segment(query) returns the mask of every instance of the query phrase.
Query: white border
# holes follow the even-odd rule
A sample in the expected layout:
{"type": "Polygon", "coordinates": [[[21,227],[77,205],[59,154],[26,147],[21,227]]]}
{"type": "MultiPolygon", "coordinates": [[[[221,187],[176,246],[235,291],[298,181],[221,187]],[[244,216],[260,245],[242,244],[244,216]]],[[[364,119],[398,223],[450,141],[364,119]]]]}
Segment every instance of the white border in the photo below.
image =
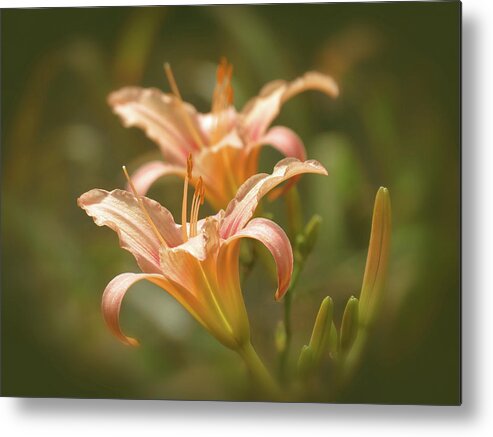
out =
{"type": "MultiPolygon", "coordinates": [[[[5,436],[49,435],[54,436],[83,436],[104,434],[123,436],[147,435],[237,437],[257,435],[290,436],[360,436],[399,437],[436,434],[451,436],[478,435],[490,435],[493,425],[493,371],[492,324],[493,292],[489,275],[491,271],[491,249],[493,245],[493,159],[493,136],[489,111],[492,100],[493,57],[491,49],[493,45],[492,0],[463,0],[463,271],[463,407],[351,406],[347,405],[255,404],[234,403],[79,400],[40,400],[0,399],[0,429],[5,436]]],[[[183,4],[184,2],[129,1],[105,2],[21,1],[12,0],[2,7],[31,7],[66,6],[183,4]]],[[[206,4],[205,0],[187,3],[206,4]]],[[[213,3],[245,3],[217,1],[213,3]]]]}

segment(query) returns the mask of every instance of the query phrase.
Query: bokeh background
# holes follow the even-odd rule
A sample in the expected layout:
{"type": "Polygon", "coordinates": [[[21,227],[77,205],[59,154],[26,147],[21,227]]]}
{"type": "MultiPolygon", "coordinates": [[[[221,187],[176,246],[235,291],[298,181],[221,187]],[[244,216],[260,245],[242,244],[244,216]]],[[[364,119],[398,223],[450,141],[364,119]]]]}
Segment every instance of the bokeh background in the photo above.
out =
{"type": "MultiPolygon", "coordinates": [[[[347,297],[359,294],[367,248],[374,195],[381,184],[390,188],[393,212],[392,251],[384,305],[358,372],[337,400],[341,402],[456,404],[460,401],[460,4],[456,2],[354,4],[1,10],[2,159],[1,200],[1,391],[4,396],[153,398],[164,399],[244,399],[248,384],[242,364],[234,353],[224,349],[163,291],[143,282],[134,287],[123,302],[122,323],[125,330],[141,340],[141,348],[124,347],[107,332],[99,310],[103,287],[118,273],[138,270],[132,256],[119,248],[113,231],[99,228],[75,205],[77,196],[94,187],[109,189],[123,186],[122,163],[132,169],[160,153],[138,129],[124,129],[106,104],[107,93],[123,85],[153,86],[169,90],[161,66],[170,61],[184,98],[208,112],[217,60],[224,54],[234,65],[235,104],[239,107],[269,79],[293,79],[311,68],[334,76],[341,86],[341,97],[334,101],[314,92],[303,94],[287,104],[276,122],[293,128],[303,138],[310,157],[320,160],[329,170],[329,178],[305,176],[299,185],[306,219],[316,212],[324,218],[319,239],[305,269],[293,311],[294,352],[307,342],[320,299],[330,294],[336,302],[336,322],[340,321],[347,297]]],[[[282,305],[273,301],[274,283],[266,267],[258,263],[243,285],[256,348],[272,370],[277,366],[273,332],[282,315],[282,305]]],[[[177,213],[180,206],[181,181],[170,177],[155,185],[149,194],[177,213]]],[[[286,224],[283,201],[265,205],[279,223],[286,224]]],[[[280,156],[267,151],[262,155],[261,169],[268,172],[280,156]]]]}

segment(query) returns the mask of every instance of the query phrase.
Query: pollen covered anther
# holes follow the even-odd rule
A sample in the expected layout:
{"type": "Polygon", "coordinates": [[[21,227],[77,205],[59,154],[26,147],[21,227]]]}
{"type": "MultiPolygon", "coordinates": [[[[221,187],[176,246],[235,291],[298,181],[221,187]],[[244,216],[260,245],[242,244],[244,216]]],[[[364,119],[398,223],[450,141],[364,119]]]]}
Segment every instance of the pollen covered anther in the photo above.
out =
{"type": "Polygon", "coordinates": [[[215,116],[215,124],[212,135],[213,141],[218,141],[224,134],[226,130],[224,125],[225,123],[225,112],[229,106],[231,106],[233,102],[233,89],[231,83],[233,70],[233,66],[229,63],[225,57],[222,57],[217,69],[216,76],[216,84],[213,95],[212,102],[212,112],[215,116]]]}
{"type": "Polygon", "coordinates": [[[197,235],[197,230],[198,214],[200,206],[204,203],[204,198],[205,192],[202,177],[199,177],[194,194],[192,202],[192,207],[190,217],[190,237],[193,237],[197,235]]]}

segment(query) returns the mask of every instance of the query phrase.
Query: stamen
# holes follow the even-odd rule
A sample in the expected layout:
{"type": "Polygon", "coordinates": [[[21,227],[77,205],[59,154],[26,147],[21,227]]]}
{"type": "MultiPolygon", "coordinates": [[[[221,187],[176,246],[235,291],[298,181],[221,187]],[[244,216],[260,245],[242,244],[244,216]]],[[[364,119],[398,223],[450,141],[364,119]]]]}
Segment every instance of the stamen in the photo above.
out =
{"type": "Polygon", "coordinates": [[[187,159],[187,173],[185,177],[184,186],[182,206],[182,233],[184,242],[188,241],[187,226],[187,209],[188,185],[192,178],[193,163],[192,158],[192,154],[190,153],[187,159]]]}
{"type": "Polygon", "coordinates": [[[188,113],[186,109],[170,66],[167,62],[164,65],[164,69],[173,94],[175,95],[179,102],[179,107],[182,114],[182,117],[193,138],[199,147],[203,149],[204,144],[200,136],[192,122],[188,113]]]}
{"type": "Polygon", "coordinates": [[[137,199],[140,208],[144,214],[151,228],[163,246],[168,247],[164,239],[158,230],[156,226],[152,220],[144,204],[141,196],[139,196],[131,179],[129,175],[125,165],[122,168],[129,185],[133,194],[137,199]]]}
{"type": "Polygon", "coordinates": [[[192,202],[192,206],[190,218],[190,236],[194,238],[197,234],[197,230],[198,214],[200,205],[203,204],[204,198],[204,191],[203,182],[201,177],[199,177],[194,194],[192,202]]]}

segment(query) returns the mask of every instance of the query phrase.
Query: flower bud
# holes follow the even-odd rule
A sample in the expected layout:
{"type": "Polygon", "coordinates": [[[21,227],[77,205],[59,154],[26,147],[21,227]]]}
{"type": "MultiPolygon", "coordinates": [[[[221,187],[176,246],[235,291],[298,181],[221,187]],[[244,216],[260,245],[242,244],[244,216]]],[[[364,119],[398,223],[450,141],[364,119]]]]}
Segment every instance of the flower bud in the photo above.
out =
{"type": "Polygon", "coordinates": [[[306,378],[310,373],[313,369],[314,364],[314,360],[313,353],[310,346],[304,345],[301,351],[298,362],[298,372],[302,378],[306,378]]]}
{"type": "Polygon", "coordinates": [[[389,192],[387,188],[381,187],[377,193],[374,206],[371,231],[367,258],[360,298],[360,320],[362,325],[366,326],[372,322],[377,308],[380,301],[387,269],[390,247],[391,225],[391,209],[389,192]]]}
{"type": "Polygon", "coordinates": [[[319,229],[322,222],[321,216],[315,214],[311,218],[305,227],[302,234],[303,238],[298,241],[298,248],[302,255],[306,258],[312,251],[318,237],[319,229]]]}
{"type": "Polygon", "coordinates": [[[283,321],[279,321],[276,327],[275,334],[275,342],[276,348],[279,353],[281,353],[285,350],[287,337],[286,332],[285,325],[283,321]]]}
{"type": "Polygon", "coordinates": [[[357,298],[351,296],[347,303],[343,316],[341,327],[340,342],[340,349],[343,354],[349,351],[355,340],[357,336],[359,327],[358,312],[358,305],[359,303],[357,298]]]}
{"type": "Polygon", "coordinates": [[[317,363],[319,363],[329,344],[330,334],[333,316],[333,300],[328,296],[322,300],[314,325],[309,345],[313,353],[314,358],[317,363]]]}

